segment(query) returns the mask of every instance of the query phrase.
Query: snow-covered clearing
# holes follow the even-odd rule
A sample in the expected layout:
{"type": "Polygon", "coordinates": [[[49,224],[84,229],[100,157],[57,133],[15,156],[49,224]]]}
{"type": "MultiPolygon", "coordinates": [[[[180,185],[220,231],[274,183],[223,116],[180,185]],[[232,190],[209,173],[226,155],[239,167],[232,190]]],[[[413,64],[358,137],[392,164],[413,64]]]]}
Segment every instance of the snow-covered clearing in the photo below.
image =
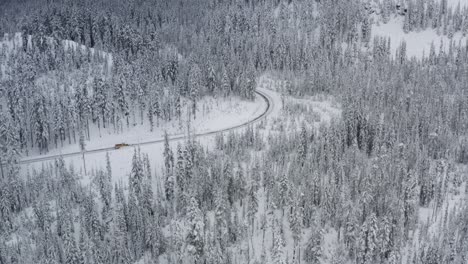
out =
{"type": "Polygon", "coordinates": [[[263,74],[259,80],[259,87],[264,87],[261,89],[268,89],[267,86],[276,91],[274,99],[277,106],[274,110],[274,114],[270,115],[271,122],[268,129],[272,131],[293,131],[299,128],[303,123],[309,127],[313,127],[317,130],[323,124],[329,124],[335,119],[339,119],[341,115],[341,105],[331,95],[320,94],[312,96],[293,97],[291,96],[281,96],[279,91],[284,91],[287,84],[285,80],[275,77],[271,74],[263,74]]]}
{"type": "MultiPolygon", "coordinates": [[[[462,8],[466,6],[468,6],[468,0],[447,0],[447,3],[448,7],[455,8],[460,4],[461,9],[462,8]]],[[[400,3],[399,4],[408,2],[408,0],[404,0],[402,1],[395,1],[396,3],[400,3]]],[[[384,2],[387,0],[373,0],[376,2],[384,2]]],[[[443,0],[437,0],[434,2],[438,3],[437,2],[439,3],[443,0]]]]}
{"type": "Polygon", "coordinates": [[[372,37],[378,36],[387,38],[390,37],[391,50],[391,54],[395,55],[396,51],[404,40],[406,42],[407,50],[407,56],[410,57],[422,58],[423,55],[428,56],[431,48],[431,44],[434,43],[436,53],[438,53],[442,44],[442,48],[445,52],[448,51],[450,42],[452,41],[457,45],[460,43],[465,46],[467,40],[467,36],[463,36],[461,32],[456,32],[451,40],[448,36],[443,35],[435,29],[430,28],[430,29],[421,30],[417,32],[413,32],[405,33],[403,30],[403,22],[404,18],[401,16],[394,17],[387,23],[380,22],[373,25],[372,32],[372,37]]]}
{"type": "Polygon", "coordinates": [[[459,4],[461,8],[462,7],[468,6],[468,1],[466,0],[447,0],[448,6],[454,8],[456,8],[459,4]]]}

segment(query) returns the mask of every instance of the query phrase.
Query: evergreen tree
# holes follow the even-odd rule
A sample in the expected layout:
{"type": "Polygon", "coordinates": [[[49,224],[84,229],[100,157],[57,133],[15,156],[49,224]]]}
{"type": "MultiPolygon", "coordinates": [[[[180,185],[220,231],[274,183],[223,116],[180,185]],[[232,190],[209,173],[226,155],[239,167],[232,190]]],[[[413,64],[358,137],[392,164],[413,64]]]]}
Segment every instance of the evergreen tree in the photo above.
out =
{"type": "Polygon", "coordinates": [[[189,87],[190,91],[189,95],[191,102],[192,100],[192,105],[191,110],[192,108],[192,114],[195,120],[196,116],[197,102],[200,92],[202,84],[201,81],[201,71],[198,65],[194,64],[191,68],[189,74],[189,87]]]}
{"type": "Polygon", "coordinates": [[[163,152],[165,168],[166,168],[166,173],[169,174],[172,169],[174,165],[174,159],[172,150],[170,147],[169,142],[169,138],[167,132],[168,131],[165,131],[164,138],[164,152],[163,152]]]}
{"type": "Polygon", "coordinates": [[[323,242],[323,232],[318,222],[314,222],[314,223],[311,227],[311,231],[310,236],[306,245],[304,256],[304,260],[308,263],[314,264],[316,263],[320,263],[323,252],[322,246],[323,242]]]}
{"type": "Polygon", "coordinates": [[[302,124],[301,129],[299,141],[298,151],[299,161],[302,166],[303,166],[307,156],[308,150],[308,134],[305,125],[306,124],[302,124]]]}
{"type": "Polygon", "coordinates": [[[247,214],[250,220],[250,224],[253,232],[255,225],[255,218],[256,214],[258,211],[258,199],[256,195],[256,190],[257,188],[253,182],[250,186],[248,193],[248,209],[247,214]]]}
{"type": "Polygon", "coordinates": [[[187,251],[192,257],[193,255],[194,263],[201,263],[203,254],[204,244],[204,236],[203,238],[204,230],[204,223],[203,216],[196,199],[192,197],[189,204],[187,208],[187,219],[189,227],[189,232],[186,239],[187,245],[187,251]]]}
{"type": "Polygon", "coordinates": [[[134,152],[132,160],[132,168],[129,181],[130,185],[130,189],[132,193],[138,197],[140,197],[140,196],[142,192],[144,176],[143,170],[143,166],[140,153],[140,150],[134,149],[134,152]]]}

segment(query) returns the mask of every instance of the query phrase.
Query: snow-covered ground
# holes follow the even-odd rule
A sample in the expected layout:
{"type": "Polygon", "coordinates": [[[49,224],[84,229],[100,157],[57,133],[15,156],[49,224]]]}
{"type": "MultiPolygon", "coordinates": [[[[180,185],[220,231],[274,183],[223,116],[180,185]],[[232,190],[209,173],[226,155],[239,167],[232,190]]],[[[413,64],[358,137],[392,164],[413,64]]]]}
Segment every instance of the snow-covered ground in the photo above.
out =
{"type": "MultiPolygon", "coordinates": [[[[447,0],[448,7],[456,8],[459,3],[461,8],[462,7],[468,6],[468,0],[447,0]]],[[[407,0],[404,0],[400,1],[394,1],[397,3],[404,3],[409,1],[407,0]]],[[[376,1],[384,2],[387,0],[373,0],[376,1]]],[[[443,0],[435,0],[435,2],[439,2],[439,3],[443,0]]]]}
{"type": "Polygon", "coordinates": [[[456,45],[460,44],[465,45],[468,38],[463,36],[461,32],[456,32],[451,40],[447,36],[437,33],[437,30],[431,28],[419,31],[406,33],[403,30],[403,19],[402,15],[397,17],[393,17],[389,22],[385,24],[382,22],[373,25],[372,32],[372,37],[378,36],[390,38],[391,50],[391,54],[394,55],[396,51],[403,41],[405,41],[407,46],[407,56],[419,58],[423,57],[423,55],[428,56],[431,48],[431,44],[434,43],[436,53],[440,52],[439,51],[442,42],[444,52],[449,50],[450,41],[454,41],[456,45]]]}
{"type": "Polygon", "coordinates": [[[460,3],[460,7],[463,7],[468,6],[468,0],[447,0],[448,6],[454,8],[456,8],[460,3]]]}
{"type": "MultiPolygon", "coordinates": [[[[407,56],[412,57],[421,58],[429,55],[431,44],[434,43],[436,53],[438,53],[441,49],[446,52],[449,50],[449,46],[451,41],[456,45],[466,45],[468,38],[460,32],[455,32],[452,38],[450,38],[445,34],[442,33],[442,27],[438,29],[429,28],[422,30],[418,30],[405,33],[403,29],[404,17],[399,15],[393,15],[387,23],[382,23],[380,16],[374,16],[374,22],[371,32],[373,38],[376,36],[390,38],[391,54],[394,55],[396,51],[403,41],[405,41],[407,46],[407,56]]],[[[461,10],[462,9],[468,6],[468,0],[447,0],[448,7],[454,10],[460,5],[461,10]]]]}
{"type": "Polygon", "coordinates": [[[301,97],[281,96],[279,91],[285,91],[286,89],[287,81],[274,76],[271,74],[264,74],[259,79],[259,89],[275,89],[277,98],[275,98],[277,107],[274,110],[274,114],[270,115],[269,131],[270,130],[274,131],[280,129],[284,129],[287,131],[293,131],[300,128],[301,124],[305,123],[311,127],[317,129],[323,124],[329,124],[334,119],[339,119],[341,115],[341,105],[330,95],[319,94],[312,96],[305,95],[301,97]]]}

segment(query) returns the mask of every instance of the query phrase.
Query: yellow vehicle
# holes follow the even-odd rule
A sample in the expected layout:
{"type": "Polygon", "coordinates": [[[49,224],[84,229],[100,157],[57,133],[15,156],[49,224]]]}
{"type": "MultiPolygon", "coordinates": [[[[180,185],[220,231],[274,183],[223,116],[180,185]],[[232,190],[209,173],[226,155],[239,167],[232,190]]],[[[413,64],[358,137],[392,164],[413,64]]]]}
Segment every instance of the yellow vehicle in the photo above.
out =
{"type": "Polygon", "coordinates": [[[115,149],[121,149],[119,148],[130,146],[129,144],[125,143],[120,143],[115,145],[115,149]]]}

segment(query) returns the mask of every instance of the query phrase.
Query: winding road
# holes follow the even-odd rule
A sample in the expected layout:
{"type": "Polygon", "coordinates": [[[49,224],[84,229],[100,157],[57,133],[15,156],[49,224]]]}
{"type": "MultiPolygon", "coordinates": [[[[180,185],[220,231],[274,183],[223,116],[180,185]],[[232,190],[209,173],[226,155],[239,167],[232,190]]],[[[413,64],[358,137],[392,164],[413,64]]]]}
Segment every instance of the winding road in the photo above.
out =
{"type": "MultiPolygon", "coordinates": [[[[262,114],[249,121],[242,124],[219,130],[211,131],[206,132],[192,135],[196,138],[215,135],[218,134],[228,132],[246,127],[262,120],[269,115],[274,107],[274,101],[269,94],[263,91],[256,90],[255,93],[261,97],[265,101],[267,106],[262,114]]],[[[45,161],[52,160],[62,157],[63,158],[81,155],[84,153],[80,152],[74,152],[70,153],[39,157],[28,159],[22,159],[18,164],[27,164],[45,161]]],[[[140,146],[147,145],[156,144],[164,142],[164,138],[159,138],[159,139],[142,142],[136,143],[138,144],[129,143],[129,146],[140,146]]],[[[100,152],[116,151],[115,146],[111,146],[105,148],[93,149],[85,151],[84,154],[99,153],[100,152]]],[[[186,138],[186,134],[181,134],[169,137],[169,141],[174,141],[181,140],[186,138]]]]}

